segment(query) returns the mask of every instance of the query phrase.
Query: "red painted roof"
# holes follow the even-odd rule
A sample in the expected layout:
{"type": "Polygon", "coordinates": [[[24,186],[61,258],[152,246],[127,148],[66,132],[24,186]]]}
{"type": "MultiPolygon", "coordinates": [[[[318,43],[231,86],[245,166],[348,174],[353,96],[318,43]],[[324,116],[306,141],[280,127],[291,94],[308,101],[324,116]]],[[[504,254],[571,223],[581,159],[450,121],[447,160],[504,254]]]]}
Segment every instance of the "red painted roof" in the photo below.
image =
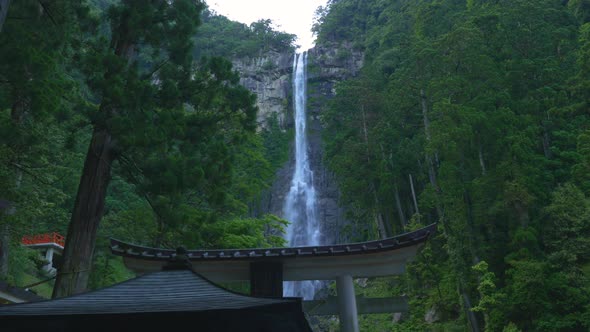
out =
{"type": "Polygon", "coordinates": [[[44,244],[55,243],[63,247],[65,246],[65,237],[60,234],[56,232],[48,233],[33,235],[26,235],[22,237],[21,243],[25,245],[33,245],[44,244]]]}

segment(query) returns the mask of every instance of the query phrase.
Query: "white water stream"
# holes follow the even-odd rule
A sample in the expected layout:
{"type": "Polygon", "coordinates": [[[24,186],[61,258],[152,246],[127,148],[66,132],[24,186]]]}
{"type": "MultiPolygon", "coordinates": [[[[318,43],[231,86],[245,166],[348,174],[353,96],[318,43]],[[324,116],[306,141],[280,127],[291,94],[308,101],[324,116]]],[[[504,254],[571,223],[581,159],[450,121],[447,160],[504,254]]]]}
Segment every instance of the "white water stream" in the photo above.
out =
{"type": "MultiPolygon", "coordinates": [[[[293,81],[295,120],[295,166],[290,189],[286,197],[283,209],[283,217],[290,222],[286,236],[289,246],[311,246],[320,245],[321,232],[318,218],[317,195],[314,185],[314,179],[310,164],[308,152],[306,105],[307,81],[306,69],[307,65],[307,52],[294,55],[293,74],[293,81]]],[[[284,296],[291,296],[302,297],[306,300],[312,299],[316,291],[322,284],[318,281],[303,281],[299,282],[284,282],[284,296]]]]}

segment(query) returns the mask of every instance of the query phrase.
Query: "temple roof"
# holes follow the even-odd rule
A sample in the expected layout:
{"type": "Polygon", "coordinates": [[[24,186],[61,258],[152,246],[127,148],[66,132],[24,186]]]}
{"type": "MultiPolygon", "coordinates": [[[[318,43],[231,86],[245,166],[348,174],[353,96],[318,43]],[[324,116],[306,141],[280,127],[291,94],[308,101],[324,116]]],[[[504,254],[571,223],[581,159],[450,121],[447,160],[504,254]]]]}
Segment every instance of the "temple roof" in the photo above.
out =
{"type": "Polygon", "coordinates": [[[301,298],[257,298],[236,293],[216,285],[187,268],[187,263],[181,270],[173,263],[166,266],[164,271],[147,274],[115,285],[98,290],[62,298],[31,303],[25,303],[0,306],[0,330],[4,332],[76,332],[80,331],[91,332],[159,332],[183,329],[203,331],[230,332],[238,331],[245,332],[277,331],[286,332],[312,332],[303,310],[301,298]]]}
{"type": "Polygon", "coordinates": [[[34,316],[79,315],[130,314],[176,312],[189,312],[250,309],[287,305],[301,306],[300,300],[296,298],[255,298],[230,291],[214,284],[190,270],[173,270],[152,273],[98,290],[62,298],[29,303],[0,306],[0,317],[11,316],[34,316]]]}
{"type": "Polygon", "coordinates": [[[40,301],[44,299],[43,297],[39,296],[32,292],[18,287],[12,286],[5,282],[0,280],[0,301],[1,303],[3,298],[4,300],[15,303],[40,301]]]}
{"type": "MultiPolygon", "coordinates": [[[[436,230],[436,223],[421,229],[381,240],[355,243],[318,246],[213,250],[188,250],[186,254],[193,266],[194,271],[215,282],[250,280],[250,264],[257,262],[270,262],[283,264],[283,280],[330,280],[345,274],[357,277],[368,277],[392,275],[403,273],[406,262],[414,257],[418,249],[436,230]]],[[[128,243],[111,238],[111,250],[113,254],[123,257],[127,267],[139,273],[158,271],[170,259],[176,256],[175,250],[147,247],[128,243]]]]}

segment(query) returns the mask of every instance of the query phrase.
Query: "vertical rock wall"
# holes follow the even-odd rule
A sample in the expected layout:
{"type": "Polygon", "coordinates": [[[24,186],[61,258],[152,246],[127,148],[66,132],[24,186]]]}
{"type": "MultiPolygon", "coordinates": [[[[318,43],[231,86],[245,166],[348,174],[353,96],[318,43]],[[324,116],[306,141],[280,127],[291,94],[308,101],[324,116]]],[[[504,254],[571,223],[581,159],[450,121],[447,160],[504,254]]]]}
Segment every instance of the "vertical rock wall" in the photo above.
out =
{"type": "Polygon", "coordinates": [[[323,110],[326,106],[327,101],[335,95],[335,83],[356,76],[363,64],[363,54],[353,49],[351,44],[343,43],[341,44],[325,44],[316,46],[309,51],[308,78],[308,103],[309,125],[308,139],[310,143],[310,157],[311,167],[314,172],[317,189],[319,193],[319,209],[323,227],[324,243],[345,243],[349,241],[340,231],[346,226],[345,211],[339,204],[339,190],[333,174],[326,169],[323,157],[323,144],[321,136],[322,128],[320,118],[323,110]]]}
{"type": "Polygon", "coordinates": [[[240,83],[245,87],[257,95],[257,104],[259,108],[259,112],[257,118],[259,128],[266,127],[266,120],[273,114],[277,114],[281,127],[286,127],[292,125],[292,120],[290,116],[292,107],[290,105],[292,85],[291,81],[292,71],[293,54],[282,53],[270,51],[259,57],[237,59],[233,61],[234,69],[240,73],[240,83]]]}
{"type": "MultiPolygon", "coordinates": [[[[320,116],[327,100],[335,95],[334,85],[338,82],[357,75],[363,63],[363,53],[354,50],[350,44],[343,43],[317,46],[309,50],[308,77],[308,139],[310,146],[309,157],[319,201],[319,211],[324,237],[321,242],[326,244],[347,242],[346,238],[341,237],[339,230],[345,226],[344,210],[338,205],[339,191],[333,175],[324,167],[320,116]]],[[[234,67],[240,72],[242,85],[257,94],[259,107],[258,122],[260,127],[265,127],[265,120],[273,114],[277,114],[282,128],[288,128],[293,125],[292,78],[293,54],[270,52],[258,58],[234,60],[234,67]]],[[[281,216],[285,197],[289,190],[294,165],[293,156],[283,167],[277,171],[272,188],[266,193],[256,214],[270,213],[281,216]]]]}

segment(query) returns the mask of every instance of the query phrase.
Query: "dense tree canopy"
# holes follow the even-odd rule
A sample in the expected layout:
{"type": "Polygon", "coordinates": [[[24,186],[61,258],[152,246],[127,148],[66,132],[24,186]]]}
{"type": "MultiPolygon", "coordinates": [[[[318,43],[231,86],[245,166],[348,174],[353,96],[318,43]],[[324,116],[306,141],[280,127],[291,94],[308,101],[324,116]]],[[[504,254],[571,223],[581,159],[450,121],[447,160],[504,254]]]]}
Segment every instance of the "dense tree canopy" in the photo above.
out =
{"type": "Polygon", "coordinates": [[[294,51],[294,42],[297,36],[284,32],[278,31],[273,28],[273,22],[269,19],[262,19],[252,23],[249,26],[243,23],[236,22],[208,10],[204,10],[202,17],[203,23],[194,38],[195,42],[195,46],[193,53],[197,59],[203,56],[223,56],[235,58],[238,57],[255,57],[265,53],[271,50],[278,52],[294,51]]]}
{"type": "MultiPolygon", "coordinates": [[[[361,316],[361,327],[367,331],[483,330],[488,331],[581,331],[590,329],[590,22],[590,6],[588,0],[331,0],[318,13],[315,29],[319,43],[332,45],[347,41],[364,53],[364,65],[358,77],[337,84],[335,97],[324,102],[321,112],[326,163],[338,178],[342,202],[360,240],[375,239],[437,222],[439,231],[400,278],[372,280],[358,292],[372,296],[410,295],[412,310],[394,325],[391,315],[361,316]],[[436,318],[425,322],[427,312],[436,318]]],[[[255,96],[242,87],[227,57],[251,57],[267,51],[292,51],[294,36],[272,29],[272,21],[262,20],[246,26],[210,12],[200,0],[151,1],[109,0],[75,1],[0,0],[0,199],[11,203],[0,212],[0,277],[20,287],[37,281],[32,275],[43,262],[18,245],[21,235],[54,231],[68,234],[64,262],[56,282],[55,297],[111,284],[131,276],[108,251],[106,238],[113,237],[151,246],[221,248],[281,245],[279,234],[286,222],[273,216],[259,216],[252,211],[275,171],[287,158],[288,135],[272,121],[264,132],[255,132],[255,96]]],[[[51,288],[38,291],[50,297],[51,288]]]]}
{"type": "MultiPolygon", "coordinates": [[[[115,237],[151,246],[221,248],[232,246],[258,246],[281,245],[282,239],[268,234],[280,234],[285,222],[273,216],[254,217],[252,210],[262,191],[270,185],[277,161],[271,152],[278,144],[267,137],[284,137],[275,128],[256,133],[256,97],[239,84],[239,77],[228,60],[219,56],[244,56],[256,50],[292,50],[293,36],[272,29],[268,20],[246,27],[209,12],[203,2],[190,0],[142,2],[101,0],[85,1],[30,1],[11,2],[0,36],[0,198],[12,202],[0,218],[0,277],[22,287],[36,280],[39,261],[31,262],[27,250],[18,246],[21,235],[57,231],[67,236],[64,260],[57,278],[53,296],[62,296],[111,284],[129,277],[120,261],[109,255],[106,238],[115,237]],[[213,34],[217,24],[237,27],[246,33],[232,42],[236,48],[249,51],[233,53],[225,49],[204,50],[210,45],[220,45],[225,34],[213,34]]],[[[38,292],[49,297],[50,288],[41,285],[38,292]]]]}
{"type": "Polygon", "coordinates": [[[530,331],[578,331],[590,328],[588,303],[590,299],[588,229],[588,212],[587,141],[590,124],[586,94],[587,22],[588,7],[586,1],[528,0],[524,1],[443,0],[421,1],[377,1],[339,0],[320,11],[315,29],[320,43],[351,41],[366,54],[361,76],[338,84],[336,95],[321,112],[325,128],[326,160],[339,179],[345,207],[353,207],[350,216],[370,239],[380,233],[378,217],[386,218],[385,230],[390,234],[406,231],[417,225],[438,222],[440,232],[407,274],[409,289],[392,288],[390,292],[411,292],[416,300],[410,316],[393,330],[424,330],[424,314],[433,308],[441,315],[436,324],[449,329],[451,324],[489,331],[515,330],[530,331]],[[375,194],[367,195],[365,187],[375,194]]]}

